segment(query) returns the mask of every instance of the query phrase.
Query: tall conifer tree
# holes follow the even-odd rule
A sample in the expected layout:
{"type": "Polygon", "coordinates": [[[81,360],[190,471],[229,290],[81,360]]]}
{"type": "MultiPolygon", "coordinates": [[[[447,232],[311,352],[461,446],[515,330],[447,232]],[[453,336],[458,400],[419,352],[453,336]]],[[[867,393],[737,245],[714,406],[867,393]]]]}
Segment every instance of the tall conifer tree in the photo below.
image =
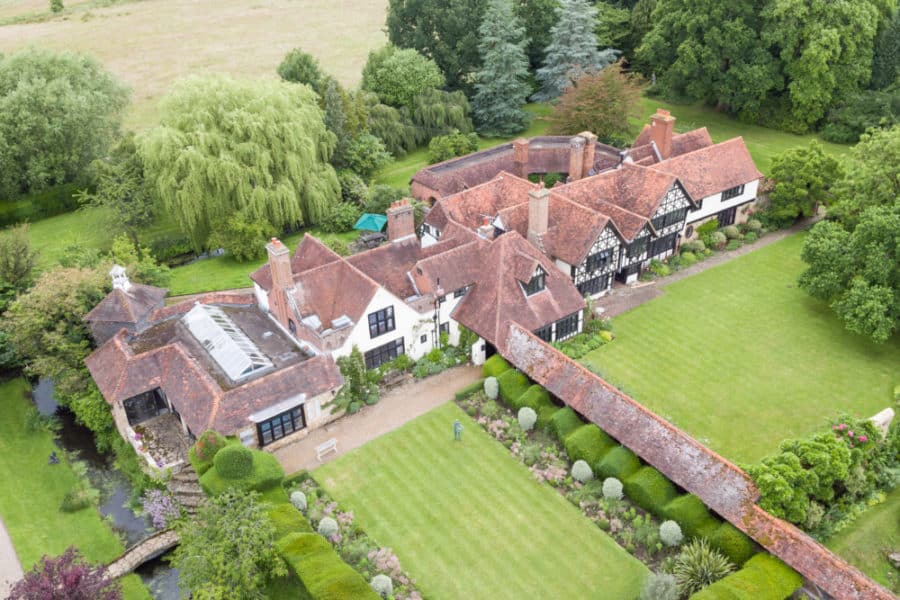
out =
{"type": "Polygon", "coordinates": [[[551,39],[543,65],[536,73],[536,77],[542,88],[531,97],[537,101],[546,101],[558,98],[573,81],[586,72],[598,71],[615,61],[618,54],[618,50],[608,49],[599,52],[595,33],[597,9],[585,0],[561,0],[557,13],[558,20],[551,30],[551,39]]]}
{"type": "Polygon", "coordinates": [[[479,52],[483,65],[477,75],[476,92],[472,102],[474,116],[479,132],[492,135],[509,135],[524,130],[527,126],[530,117],[522,108],[530,91],[526,80],[528,76],[528,61],[525,49],[527,41],[524,36],[524,30],[513,11],[510,0],[490,0],[479,28],[479,52]]]}

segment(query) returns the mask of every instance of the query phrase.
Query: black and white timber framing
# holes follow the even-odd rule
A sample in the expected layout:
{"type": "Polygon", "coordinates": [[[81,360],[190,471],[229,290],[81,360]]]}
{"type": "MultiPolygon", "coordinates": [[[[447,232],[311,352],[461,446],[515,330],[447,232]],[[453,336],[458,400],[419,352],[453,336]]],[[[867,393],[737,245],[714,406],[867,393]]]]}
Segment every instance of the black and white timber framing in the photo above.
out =
{"type": "Polygon", "coordinates": [[[571,266],[571,275],[573,282],[582,295],[597,296],[606,292],[612,285],[613,276],[618,267],[620,254],[622,246],[621,241],[611,225],[607,225],[595,241],[584,260],[578,266],[571,266]]]}

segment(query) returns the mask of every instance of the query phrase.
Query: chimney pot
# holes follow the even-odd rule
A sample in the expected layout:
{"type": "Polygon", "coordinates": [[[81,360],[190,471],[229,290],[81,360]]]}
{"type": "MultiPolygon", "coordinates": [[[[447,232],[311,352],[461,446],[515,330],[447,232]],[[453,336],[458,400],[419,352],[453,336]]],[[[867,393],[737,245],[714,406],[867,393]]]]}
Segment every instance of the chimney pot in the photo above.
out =
{"type": "Polygon", "coordinates": [[[547,233],[548,228],[549,208],[549,198],[550,190],[544,188],[529,191],[529,213],[527,237],[528,241],[537,247],[541,247],[538,242],[540,237],[547,233]]]}
{"type": "Polygon", "coordinates": [[[392,203],[386,214],[388,220],[387,225],[388,236],[389,240],[393,242],[409,238],[415,235],[415,228],[414,209],[408,199],[404,198],[392,203]]]}
{"type": "Polygon", "coordinates": [[[675,118],[670,115],[669,111],[658,108],[656,113],[650,117],[651,132],[651,138],[660,154],[661,158],[664,160],[670,157],[672,148],[672,140],[674,128],[675,118]]]}

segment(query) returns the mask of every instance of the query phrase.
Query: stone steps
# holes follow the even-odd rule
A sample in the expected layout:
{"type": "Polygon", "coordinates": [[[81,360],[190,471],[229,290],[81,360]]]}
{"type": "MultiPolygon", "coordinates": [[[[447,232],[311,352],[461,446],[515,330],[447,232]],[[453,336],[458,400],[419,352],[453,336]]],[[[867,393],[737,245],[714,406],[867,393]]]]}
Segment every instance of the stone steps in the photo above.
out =
{"type": "Polygon", "coordinates": [[[190,465],[186,465],[182,470],[172,476],[167,483],[167,487],[174,497],[182,506],[188,514],[192,515],[196,513],[198,507],[206,502],[206,497],[199,484],[199,479],[194,469],[190,465]]]}

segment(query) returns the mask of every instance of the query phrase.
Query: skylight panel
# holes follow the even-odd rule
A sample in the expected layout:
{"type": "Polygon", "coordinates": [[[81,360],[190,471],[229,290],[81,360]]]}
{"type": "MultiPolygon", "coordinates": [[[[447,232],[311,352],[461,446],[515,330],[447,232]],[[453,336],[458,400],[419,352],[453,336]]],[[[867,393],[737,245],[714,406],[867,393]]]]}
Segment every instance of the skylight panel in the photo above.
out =
{"type": "Polygon", "coordinates": [[[183,317],[183,321],[193,335],[231,380],[236,381],[247,377],[259,371],[272,368],[273,364],[244,333],[224,311],[214,306],[198,304],[183,317]]]}

